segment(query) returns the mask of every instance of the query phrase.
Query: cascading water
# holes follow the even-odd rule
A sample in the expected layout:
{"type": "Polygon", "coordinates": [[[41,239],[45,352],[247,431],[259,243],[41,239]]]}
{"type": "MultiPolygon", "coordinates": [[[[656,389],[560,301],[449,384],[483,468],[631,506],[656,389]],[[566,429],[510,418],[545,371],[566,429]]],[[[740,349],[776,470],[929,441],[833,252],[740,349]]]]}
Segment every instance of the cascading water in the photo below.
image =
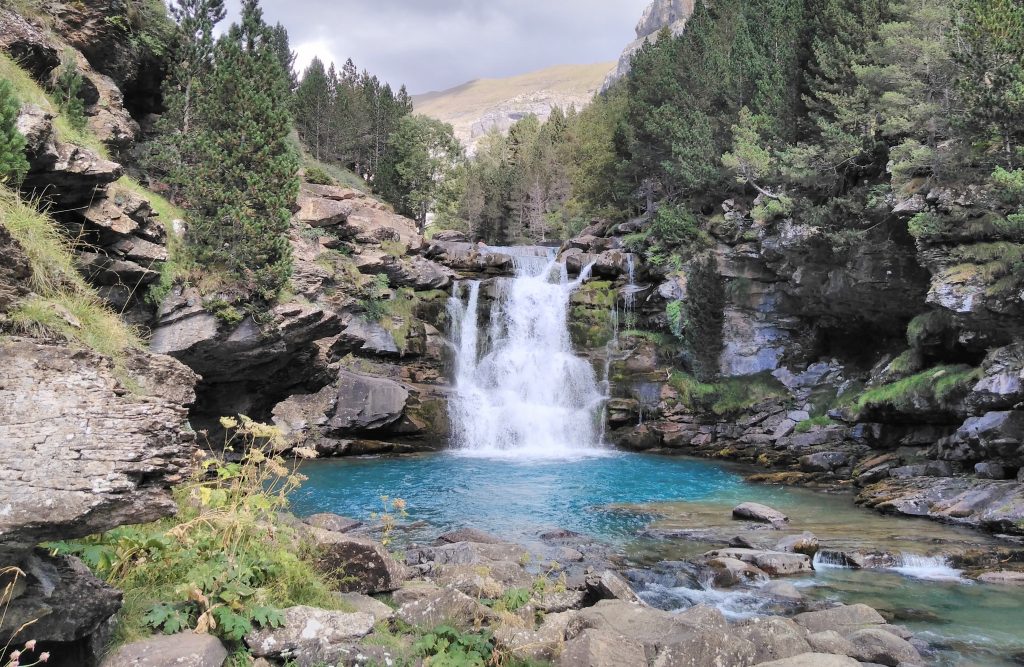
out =
{"type": "Polygon", "coordinates": [[[480,332],[480,281],[460,282],[449,302],[452,344],[455,351],[455,394],[449,402],[454,448],[470,453],[519,457],[556,457],[576,455],[594,450],[598,445],[597,418],[604,399],[590,363],[572,354],[567,321],[570,295],[589,275],[589,267],[574,281],[568,281],[565,266],[556,262],[553,251],[543,257],[514,248],[490,249],[514,256],[517,276],[501,284],[491,309],[486,338],[480,332]]]}

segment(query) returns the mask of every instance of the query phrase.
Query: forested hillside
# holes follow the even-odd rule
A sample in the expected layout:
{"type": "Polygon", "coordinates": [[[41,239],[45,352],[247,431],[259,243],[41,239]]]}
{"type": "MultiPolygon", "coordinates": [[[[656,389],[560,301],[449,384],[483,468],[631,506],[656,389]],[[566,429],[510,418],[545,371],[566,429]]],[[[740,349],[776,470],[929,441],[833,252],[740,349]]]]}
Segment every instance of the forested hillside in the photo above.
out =
{"type": "MultiPolygon", "coordinates": [[[[531,118],[518,123],[505,141],[493,136],[460,175],[459,188],[443,213],[489,241],[538,238],[579,229],[594,216],[622,220],[637,216],[656,216],[642,245],[662,251],[702,243],[700,229],[715,222],[711,204],[732,195],[750,200],[759,221],[788,216],[825,228],[847,243],[876,222],[873,212],[890,192],[912,192],[926,183],[965,181],[998,185],[1012,208],[1019,195],[1024,86],[1024,7],[1011,0],[988,1],[804,0],[738,2],[698,4],[685,32],[676,38],[667,32],[636,54],[631,74],[582,112],[559,115],[541,127],[531,118]]],[[[962,222],[920,217],[910,227],[920,237],[942,235],[962,222]]],[[[1021,214],[1010,211],[991,233],[1006,240],[1020,239],[1021,214]]]]}

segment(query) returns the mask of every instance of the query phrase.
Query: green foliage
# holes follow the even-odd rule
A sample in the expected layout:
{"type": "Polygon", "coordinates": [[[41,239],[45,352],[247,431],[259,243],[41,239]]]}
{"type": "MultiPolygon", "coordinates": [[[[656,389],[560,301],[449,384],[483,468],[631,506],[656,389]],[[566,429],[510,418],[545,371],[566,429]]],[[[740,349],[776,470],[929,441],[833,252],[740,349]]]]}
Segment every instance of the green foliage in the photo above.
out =
{"type": "Polygon", "coordinates": [[[305,168],[304,180],[309,183],[321,185],[334,185],[336,184],[333,178],[331,178],[323,168],[316,166],[305,168]]]}
{"type": "Polygon", "coordinates": [[[16,329],[34,334],[60,337],[114,359],[116,372],[128,385],[128,378],[123,369],[124,356],[129,348],[141,348],[142,344],[136,331],[124,323],[118,315],[107,308],[77,270],[69,241],[62,234],[59,225],[6,187],[0,184],[0,222],[25,251],[33,272],[28,283],[33,292],[29,298],[16,304],[9,313],[10,324],[16,329]]]}
{"type": "MultiPolygon", "coordinates": [[[[227,457],[238,447],[240,455],[231,459],[209,456],[200,462],[190,481],[174,491],[179,508],[178,516],[142,526],[122,527],[90,538],[47,545],[55,552],[78,555],[99,576],[125,592],[125,605],[119,615],[118,639],[131,640],[145,635],[150,628],[170,634],[185,630],[209,633],[236,642],[255,627],[279,627],[284,621],[279,609],[299,604],[337,608],[329,585],[306,558],[300,536],[277,516],[287,505],[287,496],[303,479],[279,457],[269,454],[282,438],[276,429],[242,417],[221,420],[228,433],[224,444],[227,457]]],[[[314,451],[298,450],[300,455],[315,456],[314,451]]]]}
{"type": "Polygon", "coordinates": [[[669,325],[669,329],[676,338],[683,340],[684,314],[683,303],[679,300],[667,302],[666,307],[666,315],[669,325]]]}
{"type": "Polygon", "coordinates": [[[288,80],[270,40],[270,31],[255,0],[245,0],[240,24],[235,24],[214,46],[214,67],[192,84],[197,88],[190,114],[191,131],[184,136],[183,154],[189,157],[179,174],[190,220],[189,242],[196,261],[232,275],[244,290],[265,301],[272,301],[287,282],[292,267],[287,233],[292,205],[298,192],[298,157],[289,140],[290,126],[288,80]]]}
{"type": "Polygon", "coordinates": [[[964,392],[982,376],[980,370],[961,365],[947,365],[936,367],[897,381],[868,389],[856,397],[851,403],[858,417],[871,409],[890,409],[900,411],[913,411],[916,401],[933,399],[942,404],[964,392]]]}
{"type": "Polygon", "coordinates": [[[57,98],[59,108],[74,130],[81,132],[85,129],[87,122],[84,107],[84,103],[80,97],[83,80],[73,56],[66,54],[57,75],[54,92],[57,98]]]}
{"type": "Polygon", "coordinates": [[[708,237],[700,228],[698,221],[694,215],[682,207],[669,205],[664,205],[656,211],[648,230],[649,236],[662,243],[669,248],[692,248],[708,243],[708,237]]]}
{"type": "Polygon", "coordinates": [[[718,417],[727,417],[736,415],[764,401],[787,397],[788,393],[783,385],[769,374],[727,378],[715,383],[702,382],[692,375],[681,371],[672,371],[669,382],[679,395],[680,404],[694,414],[712,414],[718,417]]]}
{"type": "Polygon", "coordinates": [[[397,129],[389,136],[387,156],[381,167],[379,187],[382,194],[395,205],[398,212],[413,218],[418,222],[421,234],[425,229],[427,217],[437,202],[440,184],[453,173],[462,157],[461,148],[455,138],[452,126],[422,115],[406,115],[400,120],[397,129]]]}
{"type": "Polygon", "coordinates": [[[423,658],[425,663],[435,667],[484,667],[490,663],[495,650],[495,643],[492,635],[486,631],[475,634],[462,632],[454,627],[445,625],[436,628],[420,637],[413,646],[414,654],[423,658]]]}
{"type": "Polygon", "coordinates": [[[1024,169],[1007,170],[1000,166],[996,168],[992,175],[992,180],[997,192],[1002,199],[1007,203],[1015,205],[1020,205],[1024,204],[1024,169]]]}
{"type": "Polygon", "coordinates": [[[915,215],[908,223],[908,230],[913,237],[920,240],[927,240],[939,238],[948,230],[948,225],[946,221],[936,213],[924,211],[915,215]]]}
{"type": "Polygon", "coordinates": [[[958,89],[963,102],[962,120],[967,130],[990,150],[998,155],[1001,162],[1009,169],[1020,163],[1019,153],[1024,142],[1024,126],[1019,122],[1024,115],[1024,6],[1018,0],[958,0],[955,4],[959,20],[957,37],[964,46],[955,53],[960,66],[957,79],[958,89]]]}
{"type": "Polygon", "coordinates": [[[526,605],[530,601],[532,594],[529,588],[510,588],[504,593],[500,599],[495,602],[494,606],[496,610],[514,613],[526,605]]]}
{"type": "Polygon", "coordinates": [[[928,339],[941,335],[949,329],[953,322],[951,314],[944,310],[934,310],[919,315],[912,319],[907,328],[907,341],[912,349],[919,349],[925,345],[928,339]]]}
{"type": "Polygon", "coordinates": [[[0,184],[11,182],[18,183],[28,169],[28,165],[25,155],[25,139],[17,129],[16,125],[20,107],[11,83],[6,80],[0,80],[0,184]]]}
{"type": "Polygon", "coordinates": [[[752,210],[751,217],[756,221],[763,223],[782,218],[792,215],[794,208],[794,201],[788,197],[782,196],[778,198],[767,198],[752,210]]]}
{"type": "Polygon", "coordinates": [[[826,427],[836,423],[826,415],[822,415],[804,420],[796,424],[793,430],[797,433],[806,433],[817,427],[826,427]]]}

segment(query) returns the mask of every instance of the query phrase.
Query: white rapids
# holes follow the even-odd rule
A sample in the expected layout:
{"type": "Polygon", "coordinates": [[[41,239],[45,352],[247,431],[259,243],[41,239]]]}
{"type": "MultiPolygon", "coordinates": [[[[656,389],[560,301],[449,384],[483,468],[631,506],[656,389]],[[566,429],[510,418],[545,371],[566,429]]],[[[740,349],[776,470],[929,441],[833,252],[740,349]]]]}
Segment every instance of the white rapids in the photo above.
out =
{"type": "Polygon", "coordinates": [[[489,313],[483,313],[480,281],[459,282],[448,305],[455,362],[455,392],[449,403],[454,449],[467,454],[521,458],[560,458],[600,453],[598,419],[605,398],[590,363],[573,353],[568,328],[569,297],[590,274],[588,266],[575,281],[568,280],[565,266],[556,262],[553,251],[539,257],[534,247],[529,254],[516,255],[517,248],[492,249],[515,257],[516,277],[497,281],[489,313]]]}

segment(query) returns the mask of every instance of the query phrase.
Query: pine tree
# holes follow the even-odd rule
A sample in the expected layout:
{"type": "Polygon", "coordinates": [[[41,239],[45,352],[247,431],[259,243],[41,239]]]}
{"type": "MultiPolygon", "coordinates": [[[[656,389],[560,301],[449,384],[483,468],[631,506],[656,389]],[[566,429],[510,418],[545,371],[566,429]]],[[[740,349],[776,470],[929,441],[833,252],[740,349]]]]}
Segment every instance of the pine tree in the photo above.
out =
{"type": "Polygon", "coordinates": [[[434,119],[417,115],[410,115],[402,118],[396,131],[389,137],[388,158],[386,164],[382,165],[380,188],[400,212],[413,218],[418,222],[421,234],[425,227],[428,214],[434,206],[441,185],[446,178],[452,174],[461,156],[461,148],[456,140],[451,126],[434,119]]]}
{"type": "Polygon", "coordinates": [[[290,90],[294,90],[298,84],[298,80],[294,68],[297,54],[291,50],[289,36],[285,27],[278,22],[271,30],[271,41],[276,54],[282,67],[286,74],[290,90]]]}
{"type": "Polygon", "coordinates": [[[291,127],[288,80],[273,44],[271,31],[264,22],[257,0],[243,0],[241,21],[216,43],[213,71],[204,79],[201,94],[196,96],[194,114],[195,130],[189,140],[189,151],[195,158],[184,192],[191,212],[189,240],[199,261],[219,266],[237,278],[244,287],[266,301],[272,300],[284,285],[290,273],[290,247],[286,236],[290,217],[290,209],[298,192],[298,160],[288,139],[291,127]]]}
{"type": "Polygon", "coordinates": [[[330,153],[330,138],[332,134],[329,127],[331,123],[333,106],[331,78],[319,58],[315,57],[305,71],[295,92],[293,104],[296,125],[300,138],[317,160],[325,159],[330,153]]]}
{"type": "Polygon", "coordinates": [[[25,138],[18,130],[16,124],[20,109],[20,105],[14,94],[13,87],[9,81],[0,80],[0,183],[17,183],[27,171],[29,166],[25,156],[25,138]]]}
{"type": "Polygon", "coordinates": [[[963,70],[958,82],[964,108],[963,117],[964,125],[973,136],[984,141],[991,140],[1002,155],[1002,162],[1010,169],[1024,161],[1024,156],[1019,155],[1024,144],[1024,33],[1024,7],[1019,0],[958,0],[960,19],[959,30],[964,48],[957,56],[963,70]]]}

